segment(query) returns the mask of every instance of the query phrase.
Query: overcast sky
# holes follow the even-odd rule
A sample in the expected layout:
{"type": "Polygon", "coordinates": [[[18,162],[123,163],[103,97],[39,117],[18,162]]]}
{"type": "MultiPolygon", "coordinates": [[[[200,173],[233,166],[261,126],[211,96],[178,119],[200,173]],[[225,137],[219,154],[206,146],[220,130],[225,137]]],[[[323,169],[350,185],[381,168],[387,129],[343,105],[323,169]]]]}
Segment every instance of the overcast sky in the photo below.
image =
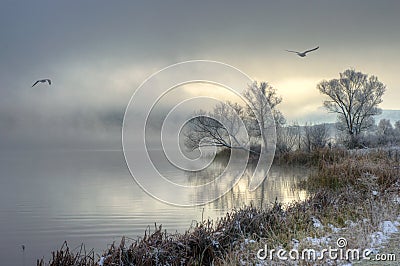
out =
{"type": "Polygon", "coordinates": [[[400,45],[400,1],[250,1],[167,1],[27,1],[1,0],[0,19],[0,130],[3,142],[20,137],[25,138],[29,135],[46,139],[59,134],[74,137],[74,129],[83,130],[88,126],[94,128],[105,121],[117,124],[119,114],[123,112],[133,92],[149,75],[171,64],[192,59],[208,59],[222,62],[235,66],[257,81],[269,81],[283,98],[281,109],[289,121],[311,119],[325,112],[321,107],[324,98],[316,89],[317,82],[338,77],[339,73],[350,67],[368,74],[376,75],[387,87],[382,109],[400,109],[400,80],[398,76],[400,57],[399,49],[400,45]],[[320,45],[320,49],[301,58],[284,50],[305,50],[320,45]],[[39,85],[31,88],[32,83],[39,78],[52,78],[52,86],[39,85]]]}

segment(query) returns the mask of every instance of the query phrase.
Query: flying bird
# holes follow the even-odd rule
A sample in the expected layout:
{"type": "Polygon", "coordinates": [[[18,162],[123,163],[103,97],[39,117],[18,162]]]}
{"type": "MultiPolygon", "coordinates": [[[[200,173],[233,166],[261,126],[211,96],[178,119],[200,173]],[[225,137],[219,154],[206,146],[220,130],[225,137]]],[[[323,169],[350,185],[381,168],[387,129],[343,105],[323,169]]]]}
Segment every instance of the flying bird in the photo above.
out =
{"type": "Polygon", "coordinates": [[[317,47],[309,50],[303,51],[305,52],[300,52],[296,51],[286,50],[288,52],[296,53],[297,55],[301,57],[305,57],[307,53],[317,50],[319,47],[319,46],[317,47]]]}
{"type": "Polygon", "coordinates": [[[33,87],[40,82],[43,83],[49,82],[48,83],[50,86],[51,84],[51,80],[49,79],[40,79],[42,80],[38,80],[31,86],[33,87]]]}

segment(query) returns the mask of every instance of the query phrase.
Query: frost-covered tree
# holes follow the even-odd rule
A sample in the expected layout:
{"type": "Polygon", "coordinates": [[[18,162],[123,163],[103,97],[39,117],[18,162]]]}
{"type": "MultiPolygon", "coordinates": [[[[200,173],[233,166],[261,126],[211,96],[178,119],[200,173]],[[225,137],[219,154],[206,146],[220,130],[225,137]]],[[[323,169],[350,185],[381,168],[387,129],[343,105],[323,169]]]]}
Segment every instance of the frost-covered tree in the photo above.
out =
{"type": "Polygon", "coordinates": [[[189,121],[189,128],[186,132],[186,136],[185,145],[192,150],[202,147],[210,146],[223,147],[231,149],[234,148],[248,150],[248,140],[243,138],[243,134],[239,134],[242,126],[243,107],[235,103],[227,102],[225,103],[221,103],[215,106],[213,112],[207,114],[206,112],[202,111],[197,112],[194,118],[189,121]]]}
{"type": "Polygon", "coordinates": [[[385,145],[396,142],[395,141],[395,131],[389,119],[381,119],[378,124],[377,128],[378,138],[378,144],[383,145],[385,145]]]}
{"type": "Polygon", "coordinates": [[[328,100],[324,101],[324,105],[330,112],[337,113],[340,127],[339,130],[346,131],[349,138],[348,147],[353,148],[359,146],[359,137],[361,133],[371,127],[374,123],[373,116],[380,114],[381,110],[378,106],[382,101],[382,97],[385,91],[386,87],[376,76],[369,76],[353,69],[349,69],[339,74],[339,78],[320,82],[317,86],[318,90],[323,94],[329,96],[328,100]]]}
{"type": "Polygon", "coordinates": [[[324,123],[325,124],[309,125],[305,124],[304,129],[303,141],[305,149],[305,150],[310,151],[309,152],[315,149],[321,148],[325,147],[328,142],[329,138],[329,130],[328,126],[324,123]]]}
{"type": "Polygon", "coordinates": [[[378,124],[378,130],[379,134],[386,136],[389,136],[393,134],[394,133],[394,129],[389,119],[381,119],[378,124]]]}
{"type": "Polygon", "coordinates": [[[301,132],[300,133],[300,128],[298,125],[294,124],[293,125],[281,126],[281,125],[277,127],[276,133],[277,137],[276,150],[279,154],[282,154],[287,153],[293,150],[299,146],[299,140],[301,132]]]}
{"type": "Polygon", "coordinates": [[[275,129],[286,122],[282,114],[276,107],[278,105],[282,102],[282,98],[276,94],[276,89],[266,82],[259,82],[261,83],[254,82],[243,93],[249,104],[246,109],[246,123],[248,126],[249,132],[251,136],[256,138],[261,137],[261,145],[267,148],[269,143],[271,144],[275,144],[275,142],[271,143],[271,130],[277,130],[275,129]]]}

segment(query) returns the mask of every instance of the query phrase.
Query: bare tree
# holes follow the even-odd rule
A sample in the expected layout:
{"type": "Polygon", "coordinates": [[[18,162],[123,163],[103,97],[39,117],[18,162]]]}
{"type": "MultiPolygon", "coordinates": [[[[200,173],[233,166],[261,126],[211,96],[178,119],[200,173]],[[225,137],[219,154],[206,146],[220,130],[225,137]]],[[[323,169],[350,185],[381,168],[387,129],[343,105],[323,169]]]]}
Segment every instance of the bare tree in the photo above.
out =
{"type": "Polygon", "coordinates": [[[188,124],[190,128],[186,130],[185,135],[186,136],[185,145],[192,150],[194,150],[200,147],[208,146],[212,146],[231,147],[230,142],[227,137],[226,131],[220,122],[212,118],[204,111],[200,111],[195,114],[195,117],[190,120],[188,124]]]}
{"type": "Polygon", "coordinates": [[[394,133],[394,129],[390,121],[391,120],[385,119],[381,119],[379,122],[378,126],[378,130],[379,134],[388,136],[393,134],[394,133]]]}
{"type": "Polygon", "coordinates": [[[228,102],[218,104],[214,109],[212,113],[207,113],[203,111],[196,113],[194,118],[189,121],[189,128],[185,133],[186,138],[185,143],[186,146],[193,150],[201,147],[212,146],[223,147],[231,149],[235,148],[238,149],[249,150],[249,140],[240,132],[246,128],[242,122],[243,111],[243,107],[235,103],[228,102]]]}
{"type": "Polygon", "coordinates": [[[378,144],[382,145],[386,145],[390,143],[395,142],[395,131],[389,119],[381,119],[378,124],[377,130],[378,132],[378,144]]]}
{"type": "Polygon", "coordinates": [[[323,124],[311,125],[307,125],[307,123],[304,127],[304,135],[303,140],[305,148],[309,152],[315,149],[321,148],[325,147],[328,142],[329,138],[329,132],[328,127],[325,123],[323,124]]]}
{"type": "Polygon", "coordinates": [[[295,125],[291,125],[289,126],[278,126],[277,129],[276,133],[277,137],[276,149],[278,153],[282,154],[287,153],[295,149],[298,144],[298,143],[300,132],[299,126],[295,125]]]}
{"type": "Polygon", "coordinates": [[[266,149],[271,141],[269,135],[272,130],[276,130],[275,125],[284,124],[285,120],[281,112],[275,108],[283,99],[276,94],[276,89],[274,88],[266,82],[260,82],[262,83],[253,82],[245,91],[243,95],[247,100],[249,104],[246,114],[247,114],[246,122],[251,136],[256,138],[261,137],[261,143],[266,149]]]}
{"type": "Polygon", "coordinates": [[[371,127],[374,123],[373,116],[382,113],[378,106],[382,101],[382,97],[385,91],[385,85],[379,81],[377,77],[373,76],[368,77],[368,75],[358,72],[353,69],[349,69],[339,74],[340,78],[327,81],[324,80],[317,85],[318,90],[323,94],[327,95],[330,99],[324,102],[324,106],[331,112],[339,114],[338,115],[339,124],[343,126],[338,129],[347,131],[349,138],[349,147],[352,148],[358,146],[358,138],[360,133],[371,127]]]}

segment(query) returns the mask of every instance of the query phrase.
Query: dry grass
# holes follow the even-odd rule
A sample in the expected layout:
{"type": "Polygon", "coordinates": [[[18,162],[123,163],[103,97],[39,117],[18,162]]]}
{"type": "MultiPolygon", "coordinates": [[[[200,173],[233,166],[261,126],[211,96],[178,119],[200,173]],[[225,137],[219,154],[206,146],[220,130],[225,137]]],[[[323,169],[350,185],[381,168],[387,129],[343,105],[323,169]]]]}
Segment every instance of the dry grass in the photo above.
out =
{"type": "Polygon", "coordinates": [[[348,157],[350,153],[348,150],[339,148],[335,149],[324,148],[322,149],[318,149],[311,151],[313,152],[309,152],[302,150],[297,150],[287,153],[282,154],[275,157],[274,162],[276,164],[298,165],[309,166],[317,166],[321,163],[324,162],[328,163],[341,161],[344,158],[348,157]]]}
{"type": "Polygon", "coordinates": [[[318,164],[318,171],[314,172],[302,185],[304,188],[315,191],[321,188],[326,188],[334,190],[345,187],[350,186],[356,191],[361,193],[373,190],[380,190],[380,192],[384,192],[391,188],[400,175],[399,161],[394,160],[389,157],[383,151],[373,152],[374,153],[348,155],[337,156],[337,154],[324,156],[326,154],[322,154],[322,158],[318,164]],[[330,158],[329,160],[323,159],[326,158],[330,158]]]}
{"type": "MultiPolygon", "coordinates": [[[[93,249],[87,252],[85,247],[83,244],[75,250],[71,251],[66,241],[62,245],[60,249],[52,252],[52,257],[47,265],[55,266],[68,265],[84,266],[87,265],[97,265],[97,263],[93,249]]],[[[41,260],[37,260],[37,266],[43,266],[46,264],[42,258],[41,260]]]]}

